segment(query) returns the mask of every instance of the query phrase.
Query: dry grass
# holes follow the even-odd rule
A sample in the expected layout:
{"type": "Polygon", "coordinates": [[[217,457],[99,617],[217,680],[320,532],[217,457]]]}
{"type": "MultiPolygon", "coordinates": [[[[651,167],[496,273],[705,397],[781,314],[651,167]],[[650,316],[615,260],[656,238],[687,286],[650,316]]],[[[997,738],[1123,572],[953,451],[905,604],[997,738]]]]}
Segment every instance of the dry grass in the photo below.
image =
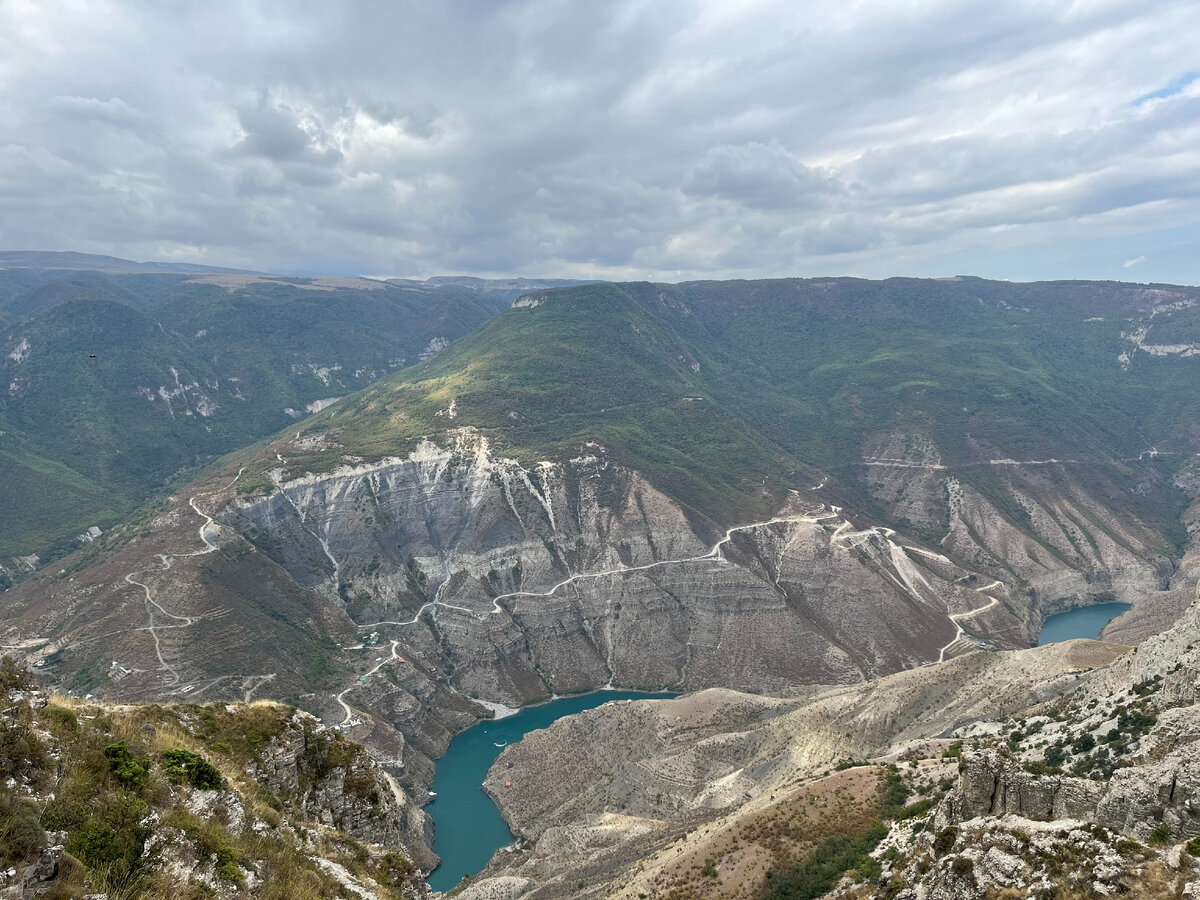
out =
{"type": "Polygon", "coordinates": [[[628,886],[615,897],[631,900],[645,894],[651,900],[752,900],[761,896],[769,885],[768,873],[781,872],[805,856],[823,840],[833,834],[860,835],[878,818],[881,787],[880,770],[874,766],[839,772],[819,780],[778,791],[775,798],[752,804],[696,829],[646,863],[628,886]]]}
{"type": "MultiPolygon", "coordinates": [[[[69,832],[68,845],[81,830],[118,826],[110,811],[132,803],[140,806],[141,828],[149,811],[155,813],[153,829],[169,829],[171,852],[200,872],[213,874],[241,895],[256,876],[260,880],[252,894],[264,900],[314,900],[346,893],[335,877],[317,866],[313,857],[321,856],[341,863],[381,900],[398,896],[416,874],[410,862],[399,854],[364,845],[318,823],[304,821],[299,808],[292,808],[287,819],[280,813],[283,803],[247,774],[247,767],[271,741],[291,730],[294,740],[313,726],[294,719],[295,709],[265,700],[248,705],[210,706],[133,704],[110,707],[58,695],[38,716],[61,750],[65,773],[54,788],[54,816],[69,832]],[[159,761],[170,750],[186,750],[210,761],[239,795],[249,828],[234,831],[222,815],[199,816],[185,808],[192,789],[171,782],[159,761]],[[132,780],[122,781],[103,751],[123,742],[132,759],[146,761],[132,780]]],[[[144,898],[167,900],[200,900],[213,894],[200,883],[183,884],[151,860],[102,864],[94,843],[83,847],[91,867],[68,855],[48,899],[83,896],[85,879],[113,900],[144,898]]],[[[318,781],[339,767],[347,768],[358,761],[362,750],[333,735],[315,743],[307,733],[303,738],[308,781],[318,781]]]]}

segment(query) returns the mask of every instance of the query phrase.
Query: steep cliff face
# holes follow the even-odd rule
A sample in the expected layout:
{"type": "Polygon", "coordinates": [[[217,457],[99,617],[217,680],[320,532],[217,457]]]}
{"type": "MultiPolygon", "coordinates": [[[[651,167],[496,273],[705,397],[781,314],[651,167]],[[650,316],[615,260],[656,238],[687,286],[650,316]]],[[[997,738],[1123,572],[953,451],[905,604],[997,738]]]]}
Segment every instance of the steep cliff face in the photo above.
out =
{"type": "MultiPolygon", "coordinates": [[[[947,478],[943,501],[952,522],[940,549],[854,519],[838,507],[799,494],[770,520],[734,527],[714,541],[700,537],[683,509],[637,474],[611,462],[599,444],[567,463],[531,467],[489,454],[486,440],[465,429],[445,448],[426,441],[408,458],[288,479],[281,465],[269,496],[238,501],[219,516],[285,568],[296,582],[342,603],[356,622],[437,655],[463,692],[510,703],[603,685],[700,687],[713,684],[778,691],[795,684],[856,681],[952,654],[971,645],[958,627],[1012,646],[1029,638],[1046,610],[1103,596],[1131,597],[1160,588],[1165,575],[1142,525],[1119,522],[1069,479],[1052,505],[1045,482],[1026,494],[1033,524],[1021,530],[981,495],[947,478]]],[[[1014,485],[1036,479],[1022,470],[1012,476],[1014,485]]]]}
{"type": "Polygon", "coordinates": [[[882,527],[857,524],[837,507],[799,497],[768,521],[733,527],[714,542],[700,538],[682,509],[637,474],[609,462],[601,446],[565,465],[545,464],[530,469],[489,455],[486,440],[464,431],[451,448],[425,443],[407,459],[288,479],[276,472],[276,489],[266,497],[238,501],[218,517],[264,550],[299,583],[344,605],[363,631],[375,630],[437,658],[460,691],[508,703],[604,685],[700,687],[712,684],[780,691],[796,684],[856,681],[937,658],[959,633],[949,616],[969,617],[971,630],[1021,640],[1025,611],[1010,601],[1010,590],[882,527]]]}
{"type": "Polygon", "coordinates": [[[1029,601],[1028,609],[1038,617],[1101,597],[1128,602],[1169,587],[1176,569],[1162,553],[1163,535],[1127,509],[1115,509],[1113,500],[1150,489],[1146,474],[1120,470],[1118,465],[1087,464],[1073,459],[1012,460],[995,448],[973,445],[974,463],[947,465],[932,438],[920,431],[895,431],[873,436],[862,448],[863,473],[857,478],[892,521],[907,523],[963,563],[992,577],[1021,585],[1029,601]]]}
{"type": "Polygon", "coordinates": [[[1068,776],[1043,777],[1029,774],[1017,761],[992,751],[969,757],[957,788],[933,822],[939,828],[982,817],[1013,815],[1040,821],[1067,819],[1094,821],[1124,833],[1136,835],[1144,839],[1161,824],[1170,829],[1170,836],[1185,840],[1200,835],[1200,761],[1195,760],[1195,747],[1190,745],[1159,760],[1115,771],[1108,783],[1068,776]]]}

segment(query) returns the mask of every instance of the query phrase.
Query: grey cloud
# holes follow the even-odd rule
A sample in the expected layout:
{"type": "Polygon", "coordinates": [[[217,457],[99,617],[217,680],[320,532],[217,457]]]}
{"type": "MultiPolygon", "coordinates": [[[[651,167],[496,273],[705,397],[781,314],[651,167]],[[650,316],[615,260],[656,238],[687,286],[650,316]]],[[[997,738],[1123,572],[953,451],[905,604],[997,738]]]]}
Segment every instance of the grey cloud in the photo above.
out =
{"type": "Polygon", "coordinates": [[[841,186],[831,177],[805,165],[776,141],[766,144],[752,142],[739,146],[714,147],[687,173],[682,186],[684,193],[692,196],[721,198],[757,209],[791,209],[816,203],[821,197],[840,192],[841,186]]]}
{"type": "Polygon", "coordinates": [[[132,128],[145,123],[147,117],[120,98],[114,97],[104,100],[94,97],[72,96],[56,96],[49,101],[49,109],[77,120],[97,120],[120,128],[132,128]]]}
{"type": "Polygon", "coordinates": [[[1139,235],[1200,222],[1200,163],[1195,156],[1200,88],[1193,84],[1135,107],[1132,103],[1195,68],[1191,37],[1200,29],[1200,7],[1186,1],[1058,6],[1028,0],[983,6],[972,0],[934,0],[915,6],[886,3],[693,0],[568,5],[542,0],[474,4],[389,2],[147,5],[117,0],[68,12],[52,4],[0,6],[0,245],[93,250],[145,259],[159,254],[254,268],[413,274],[453,271],[625,277],[687,277],[838,273],[890,274],[905,267],[951,265],[1020,278],[1020,248],[1061,240],[1096,247],[1094,270],[1063,271],[1062,276],[1119,275],[1121,260],[1144,253],[1138,276],[1152,278],[1161,255],[1139,235]],[[1141,242],[1124,254],[1109,243],[1124,233],[1141,242]]]}
{"type": "Polygon", "coordinates": [[[311,164],[334,165],[343,157],[340,151],[329,145],[329,141],[302,127],[297,114],[285,106],[273,104],[263,97],[256,105],[239,109],[239,122],[246,135],[234,149],[250,155],[259,156],[279,162],[305,161],[311,164]]]}

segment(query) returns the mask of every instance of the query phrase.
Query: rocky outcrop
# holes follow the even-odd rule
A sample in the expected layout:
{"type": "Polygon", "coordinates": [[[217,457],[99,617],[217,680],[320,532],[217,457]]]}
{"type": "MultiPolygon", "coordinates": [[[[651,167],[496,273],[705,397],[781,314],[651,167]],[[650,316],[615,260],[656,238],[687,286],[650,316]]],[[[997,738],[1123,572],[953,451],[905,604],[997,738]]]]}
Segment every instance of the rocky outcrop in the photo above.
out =
{"type": "MultiPolygon", "coordinates": [[[[1200,743],[1195,741],[1185,749],[1175,752],[1159,762],[1118,770],[1100,797],[1093,819],[1121,831],[1145,838],[1157,827],[1165,825],[1174,839],[1181,840],[1200,836],[1200,743]]],[[[1193,710],[1194,722],[1200,722],[1200,714],[1193,710]]]]}
{"type": "Polygon", "coordinates": [[[47,843],[34,860],[0,871],[0,899],[5,900],[31,900],[49,893],[57,888],[56,882],[65,849],[64,843],[66,838],[65,832],[53,832],[46,835],[47,843]]]}
{"type": "Polygon", "coordinates": [[[1013,815],[1036,820],[1071,819],[1094,819],[1105,787],[1100,783],[1078,778],[1034,776],[1023,770],[1017,761],[993,750],[970,755],[963,761],[957,789],[944,801],[933,821],[934,827],[941,828],[980,817],[1013,815]]]}
{"type": "Polygon", "coordinates": [[[1016,815],[1035,820],[1077,819],[1095,822],[1144,839],[1163,826],[1177,840],[1200,835],[1200,706],[1196,706],[1197,643],[1200,638],[1200,601],[1193,604],[1173,629],[1142,644],[1134,653],[1090,678],[1094,683],[1056,713],[1056,721],[1038,722],[1037,732],[1051,735],[1049,749],[1059,748],[1058,763],[1070,752],[1072,770],[1093,770],[1097,760],[1112,760],[1108,777],[1085,778],[1041,772],[1027,763],[1041,763],[1042,752],[1025,750],[1018,756],[1010,749],[992,749],[966,756],[957,788],[942,804],[933,823],[940,827],[982,817],[1016,815]],[[1121,759],[1105,745],[1123,749],[1128,758],[1121,759]]]}
{"type": "Polygon", "coordinates": [[[337,829],[358,839],[383,846],[400,846],[412,843],[414,826],[419,840],[424,823],[423,816],[414,824],[410,819],[407,799],[404,794],[391,788],[388,775],[360,746],[347,741],[309,717],[299,713],[292,726],[276,737],[258,755],[252,766],[252,775],[282,800],[294,802],[306,818],[337,829]]]}
{"type": "Polygon", "coordinates": [[[325,728],[309,715],[278,704],[161,705],[105,705],[75,702],[34,691],[28,677],[5,658],[0,665],[0,696],[6,709],[0,719],[0,756],[8,776],[0,787],[0,812],[6,868],[0,868],[0,899],[94,895],[165,895],[186,884],[220,898],[290,895],[306,892],[321,896],[349,894],[379,900],[417,900],[430,896],[417,861],[425,852],[423,832],[410,833],[403,795],[362,747],[325,728]]]}
{"type": "Polygon", "coordinates": [[[1053,896],[1064,890],[1088,897],[1128,896],[1138,900],[1177,895],[1197,872],[1192,862],[1179,853],[1158,851],[1135,844],[1119,834],[1083,821],[1067,819],[1042,822],[1012,815],[969,820],[960,827],[948,827],[933,835],[915,834],[905,827],[895,828],[880,848],[883,855],[882,876],[873,884],[853,886],[844,883],[828,896],[839,899],[855,896],[960,900],[964,898],[1053,896]]]}

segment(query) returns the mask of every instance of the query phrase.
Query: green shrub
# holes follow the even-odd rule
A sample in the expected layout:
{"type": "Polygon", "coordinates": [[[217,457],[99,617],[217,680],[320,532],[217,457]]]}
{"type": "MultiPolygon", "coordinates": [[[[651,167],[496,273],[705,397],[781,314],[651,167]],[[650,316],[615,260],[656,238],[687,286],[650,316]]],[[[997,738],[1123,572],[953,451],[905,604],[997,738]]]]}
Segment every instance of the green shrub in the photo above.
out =
{"type": "Polygon", "coordinates": [[[0,797],[0,857],[7,863],[15,863],[29,858],[40,852],[46,845],[45,834],[39,820],[39,812],[30,801],[13,797],[6,794],[0,797]]]}
{"type": "Polygon", "coordinates": [[[27,774],[41,767],[46,759],[46,750],[40,739],[28,726],[19,715],[16,721],[0,721],[0,781],[27,774]]]}
{"type": "Polygon", "coordinates": [[[825,839],[801,862],[772,878],[766,896],[770,900],[813,900],[829,892],[845,872],[855,868],[862,877],[877,877],[881,865],[869,855],[887,833],[887,828],[877,822],[867,833],[858,838],[832,836],[825,839]]]}
{"type": "Polygon", "coordinates": [[[958,837],[958,829],[952,825],[946,827],[939,831],[934,840],[933,845],[933,852],[936,857],[941,857],[948,853],[953,849],[958,837]]]}
{"type": "Polygon", "coordinates": [[[1160,845],[1166,845],[1172,842],[1174,836],[1173,831],[1167,823],[1160,823],[1151,830],[1148,840],[1151,844],[1160,845]]]}
{"type": "Polygon", "coordinates": [[[218,769],[199,755],[183,749],[172,749],[161,754],[163,769],[171,780],[177,783],[186,782],[197,788],[207,790],[220,790],[223,784],[223,777],[218,769]]]}
{"type": "Polygon", "coordinates": [[[1118,723],[1121,728],[1127,729],[1135,731],[1140,731],[1151,727],[1158,723],[1155,716],[1145,714],[1137,710],[1127,712],[1122,712],[1118,717],[1118,723]]]}
{"type": "Polygon", "coordinates": [[[407,882],[416,873],[416,869],[412,862],[399,852],[389,850],[384,855],[380,863],[380,872],[377,877],[383,879],[384,883],[394,886],[400,886],[407,882]]]}
{"type": "Polygon", "coordinates": [[[65,796],[57,796],[47,804],[42,813],[41,823],[46,829],[58,831],[73,831],[79,828],[90,816],[90,809],[88,805],[80,800],[65,796]]]}
{"type": "Polygon", "coordinates": [[[1077,738],[1071,745],[1073,752],[1078,754],[1089,752],[1095,747],[1096,743],[1095,738],[1089,733],[1084,733],[1077,738]]]}
{"type": "Polygon", "coordinates": [[[1200,858],[1200,837],[1193,838],[1187,843],[1186,848],[1188,853],[1195,858],[1200,858]]]}
{"type": "Polygon", "coordinates": [[[217,877],[224,881],[237,884],[241,884],[243,880],[242,872],[239,866],[236,853],[229,846],[222,846],[217,849],[214,855],[216,859],[215,870],[217,877]]]}
{"type": "Polygon", "coordinates": [[[107,884],[116,887],[128,887],[134,883],[143,865],[145,843],[151,831],[141,824],[147,812],[147,806],[137,798],[123,793],[99,809],[69,836],[65,849],[91,870],[105,872],[107,884]]]}
{"type": "Polygon", "coordinates": [[[885,818],[903,818],[905,813],[904,805],[911,793],[911,792],[898,773],[894,771],[888,771],[885,777],[884,794],[882,801],[882,813],[885,818]]]}
{"type": "Polygon", "coordinates": [[[104,755],[108,761],[110,771],[119,782],[128,786],[139,786],[144,784],[150,769],[151,761],[150,757],[146,755],[136,755],[129,749],[123,740],[109,745],[104,748],[104,755]]]}
{"type": "Polygon", "coordinates": [[[894,818],[900,821],[923,816],[932,810],[936,804],[935,798],[925,798],[915,802],[912,804],[901,809],[894,818]]]}

